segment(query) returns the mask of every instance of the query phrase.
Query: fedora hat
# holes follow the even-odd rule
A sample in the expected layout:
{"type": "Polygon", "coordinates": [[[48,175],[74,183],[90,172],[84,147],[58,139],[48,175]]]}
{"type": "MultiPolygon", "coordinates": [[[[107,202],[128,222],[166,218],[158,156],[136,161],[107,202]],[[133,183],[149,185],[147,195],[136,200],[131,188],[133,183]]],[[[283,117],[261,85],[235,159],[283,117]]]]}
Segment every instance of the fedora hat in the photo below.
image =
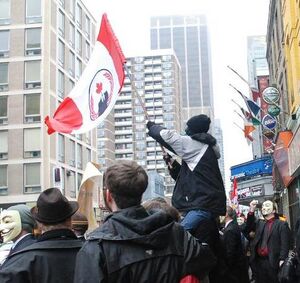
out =
{"type": "Polygon", "coordinates": [[[64,196],[62,194],[60,190],[56,188],[49,188],[41,193],[37,201],[37,205],[30,210],[34,218],[39,222],[48,224],[61,222],[72,216],[78,209],[78,203],[75,201],[70,201],[64,196]]]}

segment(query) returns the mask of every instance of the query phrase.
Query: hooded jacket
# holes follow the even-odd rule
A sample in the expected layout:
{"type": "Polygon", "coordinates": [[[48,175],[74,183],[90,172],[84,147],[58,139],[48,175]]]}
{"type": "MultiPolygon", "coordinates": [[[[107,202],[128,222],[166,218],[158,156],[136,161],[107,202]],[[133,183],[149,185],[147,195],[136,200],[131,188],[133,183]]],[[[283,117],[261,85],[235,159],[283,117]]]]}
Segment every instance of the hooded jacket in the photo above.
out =
{"type": "Polygon", "coordinates": [[[182,159],[180,170],[177,176],[172,198],[172,205],[182,212],[193,210],[201,210],[208,211],[216,215],[225,215],[226,211],[226,196],[222,176],[219,169],[218,160],[220,155],[216,141],[214,137],[207,133],[200,133],[189,136],[184,136],[179,134],[173,130],[168,130],[155,124],[149,127],[149,135],[163,146],[177,155],[182,159]]]}
{"type": "Polygon", "coordinates": [[[187,274],[194,274],[200,278],[212,268],[215,263],[215,259],[207,245],[203,245],[199,243],[178,224],[174,222],[170,216],[161,211],[150,214],[141,206],[136,206],[121,210],[112,214],[107,218],[102,226],[94,231],[87,237],[87,241],[77,255],[75,278],[74,282],[104,283],[116,283],[120,282],[127,283],[154,283],[158,282],[163,283],[171,283],[179,282],[182,277],[187,274]]]}

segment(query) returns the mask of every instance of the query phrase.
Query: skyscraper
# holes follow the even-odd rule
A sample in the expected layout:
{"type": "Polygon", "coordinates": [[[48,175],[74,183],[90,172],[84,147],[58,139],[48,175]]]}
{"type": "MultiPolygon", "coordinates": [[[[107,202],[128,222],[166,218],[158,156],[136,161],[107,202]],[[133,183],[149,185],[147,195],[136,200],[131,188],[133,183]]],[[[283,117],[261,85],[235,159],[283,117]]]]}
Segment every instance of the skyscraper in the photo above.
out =
{"type": "Polygon", "coordinates": [[[138,94],[149,116],[149,120],[155,121],[157,123],[171,129],[181,130],[180,125],[181,118],[180,114],[181,106],[180,91],[181,87],[180,68],[178,60],[173,50],[156,50],[146,55],[127,58],[127,66],[131,73],[131,80],[127,76],[113,111],[98,128],[98,161],[102,166],[103,169],[111,165],[114,160],[123,159],[135,160],[148,171],[156,171],[164,177],[164,182],[166,193],[171,193],[173,188],[171,178],[168,173],[163,157],[161,147],[152,138],[147,136],[146,131],[146,118],[144,110],[137,95],[138,94]]]}
{"type": "Polygon", "coordinates": [[[56,108],[73,87],[80,76],[89,59],[92,47],[95,40],[95,21],[89,12],[80,0],[51,0],[47,1],[37,0],[20,1],[16,0],[0,0],[0,155],[0,206],[5,207],[14,203],[26,203],[35,201],[41,191],[53,186],[60,187],[64,194],[72,198],[77,198],[77,190],[80,184],[85,166],[87,162],[96,159],[96,130],[80,135],[58,134],[47,135],[43,119],[47,115],[53,115],[56,108]]]}
{"type": "Polygon", "coordinates": [[[181,65],[182,83],[183,120],[182,122],[186,121],[189,117],[202,113],[209,115],[213,119],[213,101],[212,80],[211,69],[210,46],[209,34],[206,17],[203,15],[196,16],[173,16],[151,17],[151,49],[159,49],[172,48],[175,52],[181,65]]]}

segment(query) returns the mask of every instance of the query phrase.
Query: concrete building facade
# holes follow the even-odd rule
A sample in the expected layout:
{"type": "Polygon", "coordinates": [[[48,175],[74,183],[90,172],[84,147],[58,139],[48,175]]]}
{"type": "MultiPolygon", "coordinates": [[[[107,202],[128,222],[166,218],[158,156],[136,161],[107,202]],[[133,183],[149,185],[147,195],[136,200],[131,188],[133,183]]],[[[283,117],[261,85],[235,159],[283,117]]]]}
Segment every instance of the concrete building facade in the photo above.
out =
{"type": "Polygon", "coordinates": [[[119,97],[114,107],[114,111],[110,115],[98,128],[97,139],[98,137],[98,161],[104,169],[111,164],[114,160],[123,159],[135,160],[148,171],[156,171],[164,177],[164,183],[167,194],[171,194],[174,183],[168,173],[163,157],[161,146],[146,134],[146,120],[148,119],[166,127],[166,128],[181,131],[181,99],[180,95],[181,87],[180,66],[173,50],[156,50],[146,55],[127,58],[127,66],[130,72],[130,77],[127,75],[119,97]],[[145,112],[141,104],[141,101],[147,111],[148,117],[146,117],[145,112]]]}
{"type": "Polygon", "coordinates": [[[95,39],[95,20],[80,0],[53,0],[49,1],[35,0],[20,1],[14,0],[0,1],[0,208],[15,203],[23,202],[28,203],[36,201],[40,191],[56,185],[61,188],[64,194],[71,198],[76,198],[78,188],[82,178],[83,171],[87,162],[96,160],[96,131],[81,135],[56,134],[48,135],[43,120],[48,115],[53,115],[55,110],[77,81],[89,59],[95,39]]]}

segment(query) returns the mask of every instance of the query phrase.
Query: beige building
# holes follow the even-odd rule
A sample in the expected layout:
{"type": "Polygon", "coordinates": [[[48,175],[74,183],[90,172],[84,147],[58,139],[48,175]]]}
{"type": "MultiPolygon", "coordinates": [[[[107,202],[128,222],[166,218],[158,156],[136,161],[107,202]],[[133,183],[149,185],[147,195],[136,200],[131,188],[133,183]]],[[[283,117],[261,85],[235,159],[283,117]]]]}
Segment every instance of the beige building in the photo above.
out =
{"type": "Polygon", "coordinates": [[[148,171],[155,171],[164,177],[165,192],[171,195],[174,183],[169,175],[162,154],[162,150],[159,144],[147,135],[145,113],[135,92],[139,94],[141,100],[147,111],[150,120],[164,126],[169,129],[175,129],[181,132],[181,76],[180,65],[174,51],[166,49],[166,50],[154,50],[146,55],[127,58],[127,65],[131,75],[131,81],[127,75],[122,90],[114,108],[114,112],[98,127],[98,161],[104,168],[110,165],[114,160],[123,159],[135,160],[148,171]]]}
{"type": "Polygon", "coordinates": [[[80,76],[88,61],[95,39],[95,21],[81,1],[75,0],[51,0],[47,1],[37,0],[0,0],[0,7],[0,207],[5,207],[13,203],[27,203],[35,201],[41,191],[53,186],[59,186],[68,197],[76,198],[78,189],[86,163],[96,159],[96,131],[81,135],[55,134],[49,136],[44,122],[45,116],[52,115],[59,104],[72,88],[80,76]]]}

